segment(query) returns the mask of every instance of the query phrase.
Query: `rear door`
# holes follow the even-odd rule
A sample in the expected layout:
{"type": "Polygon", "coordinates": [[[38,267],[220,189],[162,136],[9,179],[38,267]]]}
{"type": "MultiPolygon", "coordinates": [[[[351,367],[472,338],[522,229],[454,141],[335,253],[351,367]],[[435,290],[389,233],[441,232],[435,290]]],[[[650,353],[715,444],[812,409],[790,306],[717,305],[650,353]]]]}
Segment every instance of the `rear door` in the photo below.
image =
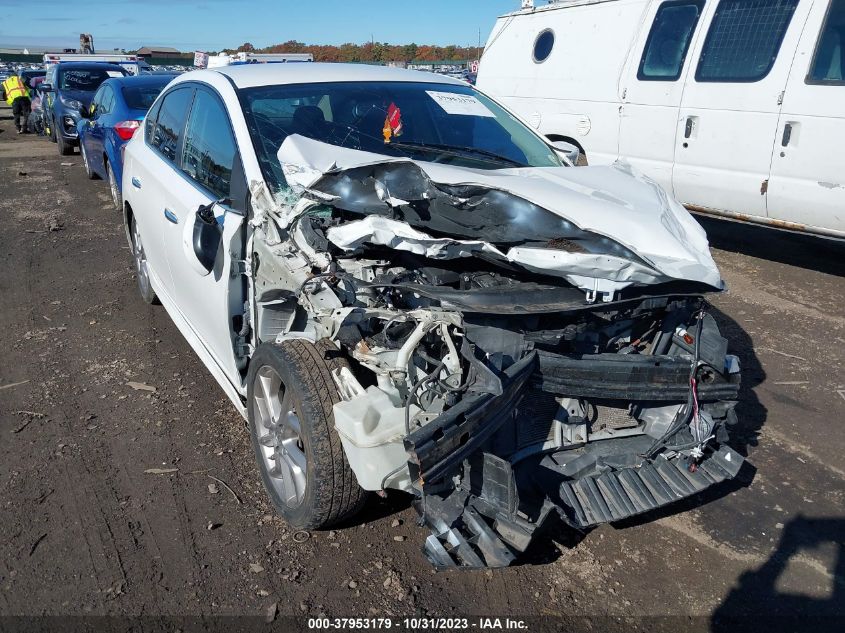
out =
{"type": "Polygon", "coordinates": [[[172,282],[174,302],[187,323],[232,383],[240,384],[237,347],[241,344],[237,335],[241,328],[246,294],[242,275],[231,275],[233,260],[241,259],[246,192],[246,185],[229,116],[220,98],[209,89],[198,86],[180,149],[179,169],[168,172],[163,188],[165,195],[162,211],[165,222],[165,245],[172,282]],[[193,231],[198,208],[223,199],[231,200],[214,208],[218,223],[222,224],[223,238],[214,269],[208,275],[198,272],[197,259],[192,246],[193,231]]]}
{"type": "Polygon", "coordinates": [[[685,204],[761,217],[766,217],[766,190],[781,101],[793,56],[810,3],[797,0],[720,0],[706,9],[705,16],[711,16],[706,36],[698,41],[695,53],[697,65],[684,90],[676,138],[673,186],[675,197],[685,204]]]}
{"type": "Polygon", "coordinates": [[[815,1],[801,39],[785,93],[772,160],[771,175],[768,188],[768,211],[771,218],[845,233],[845,0],[815,1]]]}
{"type": "Polygon", "coordinates": [[[657,181],[668,191],[672,191],[672,173],[678,117],[683,91],[688,55],[706,0],[667,0],[663,2],[653,2],[648,8],[645,21],[634,48],[640,55],[631,57],[626,73],[627,80],[623,92],[623,103],[620,125],[620,156],[657,181]]]}
{"type": "Polygon", "coordinates": [[[158,293],[166,295],[164,300],[172,298],[174,292],[165,249],[165,237],[170,231],[170,224],[164,213],[165,199],[169,199],[171,182],[174,176],[180,178],[178,171],[182,140],[189,110],[193,98],[194,87],[188,85],[178,86],[164,95],[147,118],[145,126],[145,143],[136,150],[138,154],[127,173],[129,181],[124,183],[124,191],[127,186],[132,188],[131,199],[135,217],[140,229],[149,268],[156,279],[158,293]]]}

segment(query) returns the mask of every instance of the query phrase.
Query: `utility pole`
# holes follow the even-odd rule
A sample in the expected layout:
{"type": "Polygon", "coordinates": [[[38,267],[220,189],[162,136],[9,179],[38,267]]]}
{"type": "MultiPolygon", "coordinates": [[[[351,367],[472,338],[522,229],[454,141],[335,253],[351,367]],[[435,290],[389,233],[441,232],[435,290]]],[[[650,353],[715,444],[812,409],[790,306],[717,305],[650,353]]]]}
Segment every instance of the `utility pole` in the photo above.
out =
{"type": "Polygon", "coordinates": [[[476,60],[480,60],[480,50],[481,34],[481,30],[479,26],[478,33],[478,40],[477,49],[476,60]]]}

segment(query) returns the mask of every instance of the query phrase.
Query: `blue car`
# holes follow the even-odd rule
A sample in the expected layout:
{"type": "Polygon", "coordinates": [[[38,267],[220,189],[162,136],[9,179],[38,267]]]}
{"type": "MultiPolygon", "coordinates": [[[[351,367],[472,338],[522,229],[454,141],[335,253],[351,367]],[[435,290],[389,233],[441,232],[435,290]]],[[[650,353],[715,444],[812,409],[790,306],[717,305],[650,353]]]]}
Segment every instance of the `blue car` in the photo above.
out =
{"type": "Polygon", "coordinates": [[[108,79],[102,83],[93,98],[90,108],[82,113],[84,118],[78,125],[80,150],[88,177],[92,179],[100,178],[108,181],[115,206],[119,211],[122,207],[121,183],[123,161],[122,148],[131,138],[161,91],[177,75],[173,74],[152,74],[108,79]]]}
{"type": "Polygon", "coordinates": [[[52,141],[58,144],[58,150],[61,155],[72,155],[78,142],[78,126],[82,110],[87,110],[90,106],[92,98],[102,83],[112,77],[122,77],[128,74],[120,65],[98,62],[60,62],[49,67],[44,81],[38,89],[47,97],[43,100],[45,128],[52,141]]]}

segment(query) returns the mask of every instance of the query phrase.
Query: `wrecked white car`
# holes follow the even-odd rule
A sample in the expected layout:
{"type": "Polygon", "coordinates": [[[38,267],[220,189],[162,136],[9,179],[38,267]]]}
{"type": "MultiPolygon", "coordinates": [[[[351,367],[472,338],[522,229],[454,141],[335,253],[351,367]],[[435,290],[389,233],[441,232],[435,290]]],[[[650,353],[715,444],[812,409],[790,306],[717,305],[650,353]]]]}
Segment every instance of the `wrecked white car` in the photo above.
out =
{"type": "Polygon", "coordinates": [[[563,148],[551,146],[496,102],[462,82],[426,73],[348,65],[293,64],[232,67],[187,73],[169,85],[126,150],[123,187],[126,225],[143,299],[161,304],[247,420],[263,481],[276,508],[294,527],[321,528],[346,519],[360,508],[368,491],[400,490],[413,494],[422,519],[433,529],[424,550],[437,566],[501,566],[510,564],[552,516],[579,530],[648,512],[735,476],[744,459],[727,446],[739,385],[739,366],[708,310],[704,295],[724,289],[703,229],[658,186],[624,166],[572,168],[563,148]]]}

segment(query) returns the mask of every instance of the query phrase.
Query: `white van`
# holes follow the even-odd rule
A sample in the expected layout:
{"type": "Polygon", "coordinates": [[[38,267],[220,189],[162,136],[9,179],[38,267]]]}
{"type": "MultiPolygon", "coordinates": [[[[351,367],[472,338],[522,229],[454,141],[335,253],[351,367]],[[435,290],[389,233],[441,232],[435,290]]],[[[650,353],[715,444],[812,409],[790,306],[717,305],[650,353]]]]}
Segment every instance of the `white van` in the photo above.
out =
{"type": "Polygon", "coordinates": [[[567,0],[529,8],[500,17],[484,50],[478,77],[478,88],[500,99],[549,138],[577,144],[590,164],[605,164],[621,157],[658,182],[692,210],[838,237],[845,237],[845,0],[567,0]]]}

